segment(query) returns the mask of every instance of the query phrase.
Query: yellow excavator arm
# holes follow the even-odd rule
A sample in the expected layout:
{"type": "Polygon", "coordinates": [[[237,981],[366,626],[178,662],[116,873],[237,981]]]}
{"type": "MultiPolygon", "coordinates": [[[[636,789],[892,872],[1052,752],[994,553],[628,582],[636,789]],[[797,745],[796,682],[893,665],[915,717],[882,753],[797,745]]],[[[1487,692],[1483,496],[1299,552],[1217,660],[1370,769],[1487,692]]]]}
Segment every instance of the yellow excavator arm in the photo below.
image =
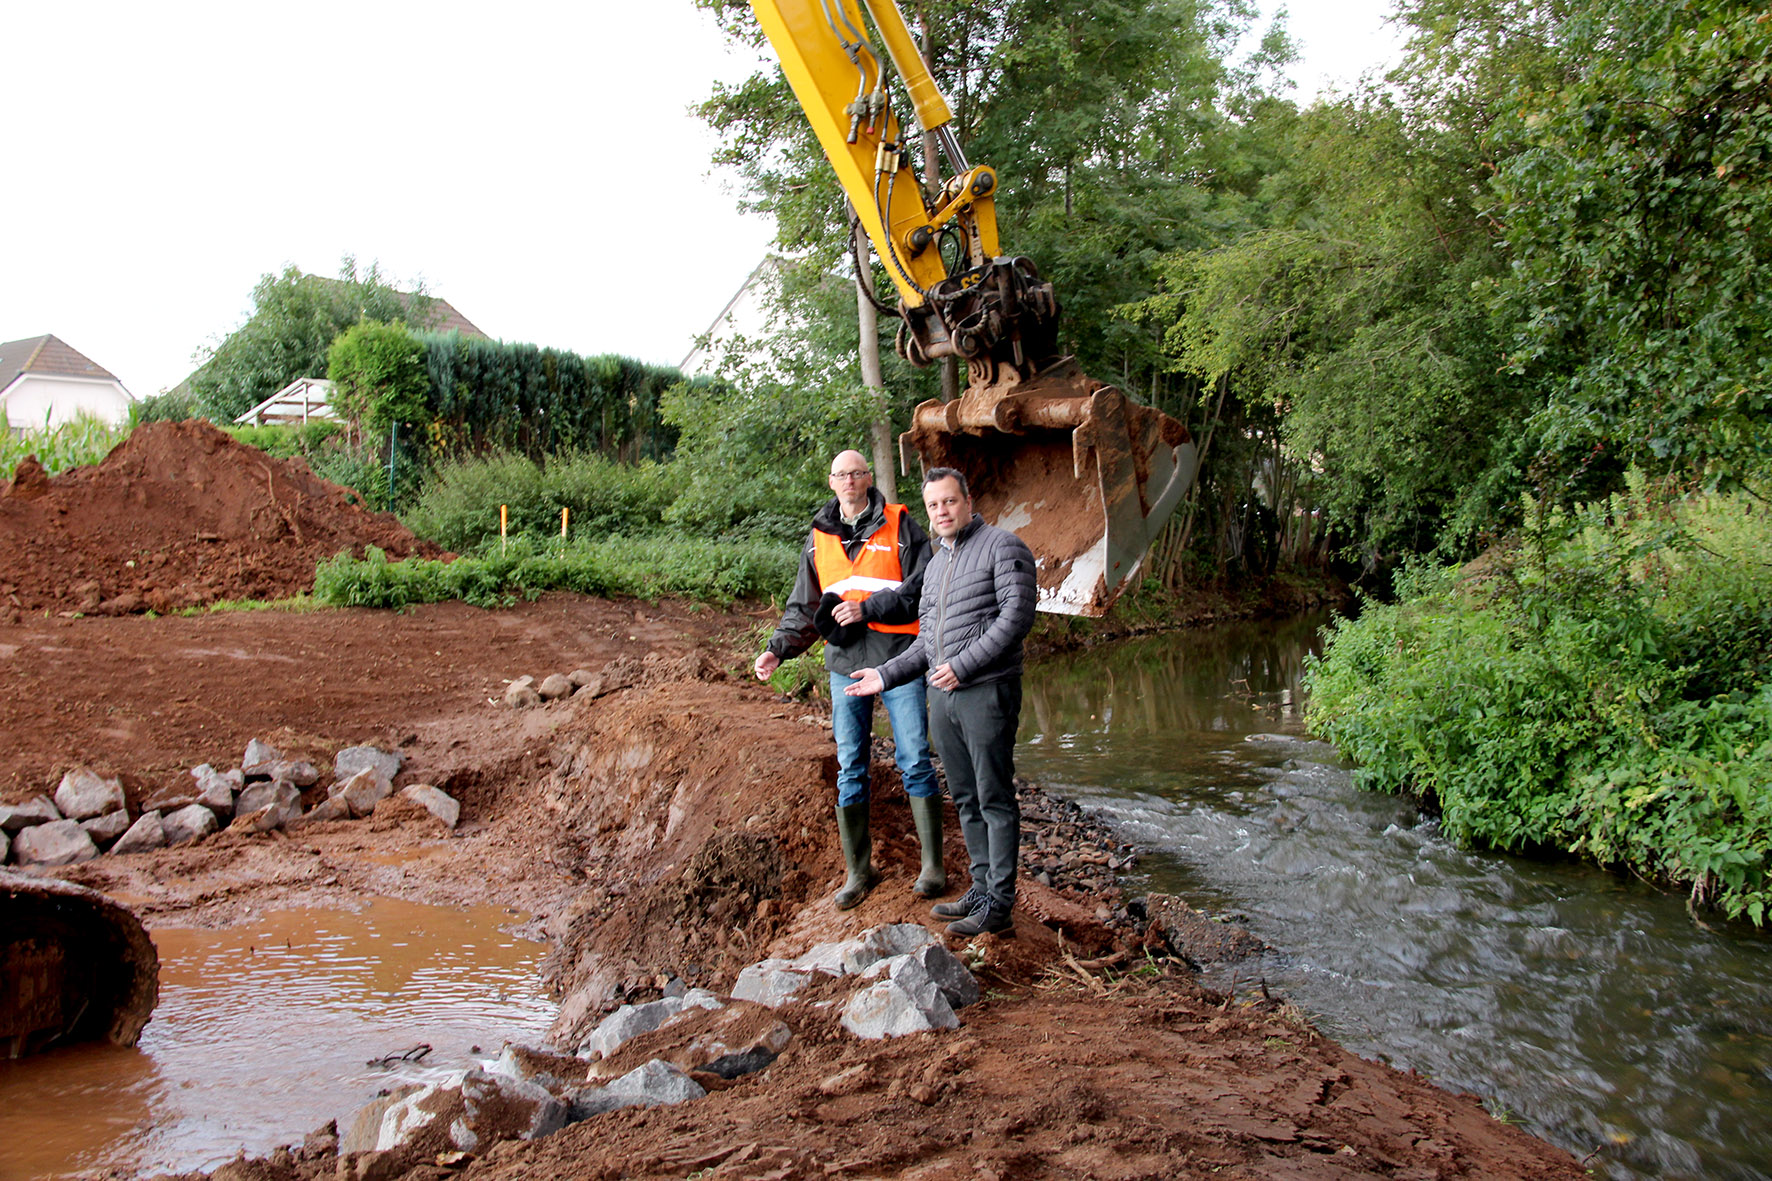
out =
{"type": "Polygon", "coordinates": [[[1058,300],[1030,259],[1000,254],[995,204],[999,178],[991,167],[969,163],[951,125],[952,115],[894,0],[749,0],[851,205],[900,296],[898,351],[917,366],[951,355],[967,363],[967,390],[954,402],[929,401],[918,406],[900,448],[914,447],[926,467],[952,466],[966,473],[976,507],[986,519],[1020,534],[1036,555],[1041,611],[1101,615],[1136,574],[1146,552],[1194,479],[1198,458],[1184,425],[1086,376],[1057,346],[1058,300]],[[893,74],[913,108],[920,134],[933,135],[952,172],[929,200],[915,173],[909,134],[893,107],[893,74]]]}

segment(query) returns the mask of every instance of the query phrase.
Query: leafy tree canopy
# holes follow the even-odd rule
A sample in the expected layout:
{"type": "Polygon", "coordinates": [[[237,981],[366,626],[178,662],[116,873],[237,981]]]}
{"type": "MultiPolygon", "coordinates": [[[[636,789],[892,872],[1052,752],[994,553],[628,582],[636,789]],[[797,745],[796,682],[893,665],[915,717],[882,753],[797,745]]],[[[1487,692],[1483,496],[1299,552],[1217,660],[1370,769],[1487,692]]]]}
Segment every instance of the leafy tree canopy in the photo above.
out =
{"type": "Polygon", "coordinates": [[[1763,278],[1772,260],[1772,25],[1762,5],[1699,0],[1643,5],[1614,0],[1559,6],[1550,39],[1564,68],[1551,84],[1517,84],[1501,103],[1491,139],[1522,146],[1497,162],[1496,194],[1511,266],[1497,293],[1513,330],[1506,363],[1549,391],[1538,423],[1547,454],[1568,471],[1604,455],[1608,472],[1633,463],[1651,472],[1698,475],[1714,483],[1732,483],[1772,461],[1772,291],[1763,278]]]}
{"type": "Polygon", "coordinates": [[[363,319],[405,324],[416,329],[430,326],[438,312],[420,283],[411,294],[398,291],[383,277],[375,263],[360,272],[354,258],[345,257],[337,279],[307,274],[290,265],[279,275],[264,274],[252,292],[254,311],[247,321],[214,346],[199,350],[195,358],[201,366],[188,383],[200,413],[226,423],[297,378],[325,376],[328,348],[343,330],[363,319]]]}

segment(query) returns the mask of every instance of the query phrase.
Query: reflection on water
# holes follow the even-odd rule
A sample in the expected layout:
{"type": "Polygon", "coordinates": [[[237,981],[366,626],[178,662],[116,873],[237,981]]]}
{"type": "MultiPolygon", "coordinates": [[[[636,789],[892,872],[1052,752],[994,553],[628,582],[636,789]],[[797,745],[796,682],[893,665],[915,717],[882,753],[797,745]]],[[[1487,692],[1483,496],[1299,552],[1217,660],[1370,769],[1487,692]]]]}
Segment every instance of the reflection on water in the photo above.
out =
{"type": "Polygon", "coordinates": [[[136,1050],[86,1044],[0,1066],[0,1181],[16,1181],[108,1166],[126,1166],[145,1172],[213,1168],[243,1150],[259,1156],[353,1110],[378,1090],[404,1080],[429,1078],[472,1064],[474,1045],[494,1054],[505,1040],[540,1041],[555,1010],[539,989],[534,966],[542,946],[503,932],[519,917],[499,908],[448,909],[380,899],[359,914],[302,910],[271,912],[255,923],[220,931],[163,928],[152,933],[161,957],[161,1000],[136,1050]],[[370,1068],[367,1061],[420,1044],[434,1047],[422,1062],[393,1069],[370,1068]]]}
{"type": "Polygon", "coordinates": [[[1144,848],[1150,888],[1175,892],[1211,910],[1239,912],[1276,951],[1207,982],[1226,989],[1261,978],[1311,1013],[1323,1030],[1356,1052],[1424,1073],[1450,1089],[1477,1093],[1496,1111],[1569,1150],[1610,1178],[1766,1178],[1772,1167],[1772,940],[1745,928],[1699,928],[1680,900],[1590,867],[1458,851],[1406,801],[1354,790],[1333,749],[1304,735],[1300,711],[1303,662],[1320,619],[1273,625],[1241,625],[1134,641],[1036,665],[1027,678],[1018,770],[1103,815],[1144,848]]]}

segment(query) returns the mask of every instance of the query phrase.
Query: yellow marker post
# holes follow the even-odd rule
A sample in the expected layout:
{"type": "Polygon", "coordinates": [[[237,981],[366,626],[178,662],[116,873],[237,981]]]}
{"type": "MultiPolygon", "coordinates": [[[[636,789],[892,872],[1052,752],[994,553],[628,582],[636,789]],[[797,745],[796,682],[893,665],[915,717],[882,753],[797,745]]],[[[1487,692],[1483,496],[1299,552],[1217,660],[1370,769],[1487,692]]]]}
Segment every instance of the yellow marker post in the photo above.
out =
{"type": "Polygon", "coordinates": [[[560,533],[562,545],[560,555],[563,562],[566,556],[567,538],[568,528],[569,508],[563,506],[561,510],[561,531],[560,533]]]}
{"type": "Polygon", "coordinates": [[[506,552],[508,532],[508,506],[501,503],[500,510],[501,557],[506,552]]]}

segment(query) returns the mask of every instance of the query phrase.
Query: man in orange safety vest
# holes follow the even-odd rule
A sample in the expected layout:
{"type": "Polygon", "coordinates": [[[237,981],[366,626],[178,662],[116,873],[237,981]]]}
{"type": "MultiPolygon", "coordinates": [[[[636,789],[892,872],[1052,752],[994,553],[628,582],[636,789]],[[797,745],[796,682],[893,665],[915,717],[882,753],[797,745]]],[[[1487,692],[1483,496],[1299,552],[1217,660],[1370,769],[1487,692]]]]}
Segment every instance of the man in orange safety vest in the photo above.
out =
{"type": "MultiPolygon", "coordinates": [[[[869,463],[860,452],[848,449],[831,460],[830,485],[834,495],[815,515],[792,591],[779,626],[753,666],[756,677],[766,681],[783,661],[804,653],[821,635],[826,640],[825,661],[831,686],[833,728],[839,763],[836,819],[848,876],[833,900],[840,910],[856,906],[880,878],[870,859],[869,774],[873,698],[845,695],[853,672],[878,666],[907,649],[917,636],[922,574],[931,554],[928,537],[903,504],[889,504],[873,486],[869,463]]],[[[896,758],[921,846],[921,869],[913,890],[922,897],[937,897],[945,892],[940,787],[930,759],[924,681],[919,677],[882,695],[894,735],[896,758]]]]}

